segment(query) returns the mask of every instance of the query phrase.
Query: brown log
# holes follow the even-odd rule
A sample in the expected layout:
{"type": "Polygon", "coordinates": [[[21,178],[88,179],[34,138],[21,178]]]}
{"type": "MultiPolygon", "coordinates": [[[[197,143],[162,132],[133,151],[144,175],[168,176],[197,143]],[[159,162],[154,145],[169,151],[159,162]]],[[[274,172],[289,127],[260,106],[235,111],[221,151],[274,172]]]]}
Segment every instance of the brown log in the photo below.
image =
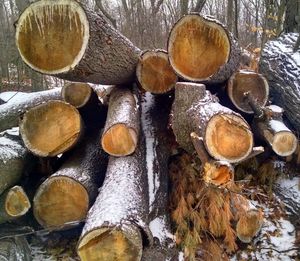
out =
{"type": "Polygon", "coordinates": [[[60,0],[56,1],[40,0],[28,6],[20,16],[16,28],[16,41],[17,47],[22,58],[31,68],[41,73],[54,75],[58,77],[72,81],[88,82],[106,84],[120,84],[134,80],[136,65],[138,61],[140,50],[109,24],[104,17],[75,0],[60,0]]]}
{"type": "Polygon", "coordinates": [[[154,94],[160,94],[168,92],[174,88],[176,83],[178,79],[177,76],[170,65],[168,57],[168,53],[163,50],[158,49],[154,50],[149,50],[142,53],[139,60],[136,71],[136,75],[139,83],[144,90],[150,92],[154,94]]]}
{"type": "Polygon", "coordinates": [[[194,149],[190,136],[191,132],[195,132],[198,136],[203,138],[204,144],[207,151],[212,157],[218,160],[224,160],[233,163],[239,162],[248,157],[252,151],[253,145],[253,136],[249,126],[242,116],[223,106],[218,103],[218,99],[209,92],[205,90],[205,86],[201,84],[187,83],[176,83],[175,92],[175,98],[173,106],[172,126],[176,139],[180,146],[190,153],[193,153],[194,149]]]}
{"type": "Polygon", "coordinates": [[[242,70],[237,72],[229,79],[227,89],[229,97],[234,105],[240,110],[247,113],[253,113],[253,110],[244,97],[244,92],[251,92],[252,95],[257,101],[260,106],[265,106],[268,100],[269,92],[269,86],[267,81],[263,75],[247,70],[242,70]]]}
{"type": "Polygon", "coordinates": [[[17,96],[10,101],[0,106],[0,132],[10,128],[18,126],[20,117],[23,113],[32,108],[44,102],[51,100],[61,100],[61,88],[55,88],[55,89],[44,91],[29,93],[21,97],[17,96]]]}
{"type": "Polygon", "coordinates": [[[168,52],[171,65],[176,73],[181,77],[187,80],[200,82],[204,81],[223,82],[227,80],[238,67],[240,62],[240,57],[241,51],[237,43],[234,38],[219,21],[211,18],[202,16],[197,13],[192,13],[181,18],[173,27],[168,40],[168,52]]]}
{"type": "Polygon", "coordinates": [[[82,128],[82,122],[78,110],[71,105],[61,101],[49,101],[49,102],[36,106],[25,113],[20,123],[20,132],[25,145],[30,151],[36,155],[44,157],[53,157],[66,151],[76,144],[80,136],[82,128]]]}
{"type": "MultiPolygon", "coordinates": [[[[132,261],[141,260],[143,244],[142,239],[143,233],[148,235],[147,219],[148,215],[148,199],[145,151],[145,141],[140,139],[138,148],[132,155],[125,157],[110,157],[104,183],[96,200],[89,212],[77,247],[77,251],[82,261],[91,260],[104,260],[108,261],[117,260],[128,260],[132,261]]],[[[148,240],[152,237],[149,235],[148,240]]]]}
{"type": "Polygon", "coordinates": [[[14,186],[3,193],[0,197],[0,224],[8,221],[13,220],[26,214],[30,208],[31,206],[30,202],[25,192],[22,187],[18,186],[14,186]]]}
{"type": "Polygon", "coordinates": [[[123,88],[115,88],[112,92],[110,98],[107,118],[103,134],[101,139],[101,143],[104,150],[109,154],[115,156],[124,156],[132,154],[135,150],[137,143],[139,135],[140,127],[140,114],[137,103],[135,97],[130,90],[123,88]]]}
{"type": "Polygon", "coordinates": [[[74,150],[70,152],[65,162],[57,172],[52,175],[41,184],[36,193],[34,199],[34,215],[37,220],[45,228],[54,227],[65,228],[64,224],[73,221],[81,221],[85,219],[89,208],[93,203],[98,193],[98,188],[102,185],[107,164],[107,156],[98,144],[99,133],[93,133],[84,138],[77,146],[74,150]]]}

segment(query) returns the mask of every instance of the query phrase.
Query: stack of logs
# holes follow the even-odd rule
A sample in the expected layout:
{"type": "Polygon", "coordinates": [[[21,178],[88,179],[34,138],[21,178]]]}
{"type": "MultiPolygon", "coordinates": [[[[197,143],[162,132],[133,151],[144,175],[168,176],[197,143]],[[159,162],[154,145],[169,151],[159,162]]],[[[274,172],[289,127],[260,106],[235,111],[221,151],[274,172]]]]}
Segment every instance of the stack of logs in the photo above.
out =
{"type": "MultiPolygon", "coordinates": [[[[263,147],[254,147],[254,137],[268,145],[277,155],[285,157],[294,153],[297,145],[296,137],[283,122],[283,109],[274,105],[267,106],[269,91],[268,83],[264,76],[252,71],[240,70],[241,50],[231,33],[218,21],[195,13],[184,16],[176,23],[170,33],[167,50],[149,50],[142,52],[110,25],[103,17],[74,0],[40,0],[30,5],[21,15],[16,26],[16,43],[21,56],[25,63],[36,71],[71,81],[62,88],[28,95],[22,99],[0,105],[0,131],[19,125],[22,142],[7,130],[0,138],[0,177],[1,207],[0,222],[5,222],[25,214],[30,208],[31,204],[22,187],[13,185],[20,183],[30,153],[41,158],[59,158],[62,163],[39,186],[33,198],[33,213],[40,226],[49,229],[66,229],[75,221],[86,221],[76,251],[82,260],[142,260],[143,247],[152,244],[152,236],[149,227],[149,209],[148,176],[150,171],[161,171],[161,178],[166,180],[168,168],[168,158],[181,148],[194,160],[201,159],[198,164],[199,184],[206,195],[213,189],[228,199],[231,216],[226,217],[229,224],[235,222],[234,232],[242,242],[249,242],[258,232],[262,224],[262,211],[252,208],[244,197],[234,193],[228,198],[226,193],[234,190],[234,166],[264,151],[263,147]],[[144,107],[150,105],[145,92],[150,92],[156,109],[150,120],[159,144],[154,148],[149,148],[146,125],[141,127],[141,119],[145,118],[144,107]],[[155,149],[162,155],[157,160],[159,170],[150,170],[146,154],[155,149]],[[210,87],[223,91],[225,85],[228,93],[222,102],[209,91],[210,87]],[[138,87],[134,83],[136,78],[138,87]]],[[[172,214],[175,225],[179,226],[177,220],[189,219],[184,214],[178,219],[179,207],[184,199],[194,209],[199,209],[201,198],[191,198],[187,185],[172,176],[172,190],[178,190],[181,183],[182,197],[172,201],[177,215],[172,214]]],[[[213,236],[224,237],[228,242],[226,231],[215,233],[210,225],[197,227],[193,219],[189,222],[202,239],[201,229],[210,231],[213,236]]],[[[167,215],[167,199],[165,195],[162,210],[167,215]]],[[[210,207],[201,217],[219,218],[209,214],[210,207]]],[[[236,246],[232,246],[229,252],[235,251],[236,246]]],[[[200,239],[195,249],[201,247],[200,239]]],[[[163,195],[168,193],[166,184],[163,195]]],[[[186,255],[193,255],[189,250],[186,255]]]]}

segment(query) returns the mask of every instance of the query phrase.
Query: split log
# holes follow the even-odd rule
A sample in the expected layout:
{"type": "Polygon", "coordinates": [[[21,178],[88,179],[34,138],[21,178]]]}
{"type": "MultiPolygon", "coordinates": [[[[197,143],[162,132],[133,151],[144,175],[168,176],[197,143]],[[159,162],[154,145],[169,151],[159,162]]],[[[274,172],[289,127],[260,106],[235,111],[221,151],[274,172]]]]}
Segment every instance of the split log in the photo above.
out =
{"type": "Polygon", "coordinates": [[[204,17],[197,13],[192,13],[181,18],[174,26],[171,31],[168,42],[168,52],[171,65],[176,73],[181,77],[187,80],[201,82],[205,81],[220,82],[226,81],[237,69],[239,67],[241,51],[237,43],[232,34],[228,32],[226,28],[218,21],[208,17],[204,17]]]}
{"type": "Polygon", "coordinates": [[[261,106],[265,106],[268,100],[269,94],[269,86],[267,81],[263,75],[254,72],[246,70],[242,70],[237,72],[229,79],[227,89],[228,95],[233,104],[240,110],[246,113],[254,113],[247,101],[245,101],[244,94],[246,92],[251,92],[252,96],[256,99],[258,104],[261,106]]]}
{"type": "Polygon", "coordinates": [[[193,153],[194,149],[190,136],[191,132],[195,132],[198,136],[203,138],[204,144],[207,151],[212,157],[218,160],[224,160],[233,163],[239,162],[248,157],[252,151],[253,145],[253,136],[249,126],[242,116],[223,106],[218,103],[218,99],[209,92],[205,90],[205,86],[201,84],[187,83],[182,82],[176,84],[175,91],[175,98],[173,106],[172,126],[176,139],[180,146],[190,153],[193,153]]]}
{"type": "Polygon", "coordinates": [[[25,113],[20,123],[20,132],[25,145],[30,151],[36,155],[44,157],[53,157],[66,151],[76,144],[81,134],[82,126],[81,118],[78,110],[71,105],[61,101],[49,101],[49,102],[36,106],[25,113]]]}
{"type": "Polygon", "coordinates": [[[20,16],[16,28],[16,43],[20,54],[25,63],[38,72],[46,74],[54,75],[60,78],[72,81],[86,82],[106,84],[122,84],[134,80],[136,65],[138,61],[140,50],[109,24],[104,17],[75,0],[60,0],[56,1],[40,0],[28,6],[20,16]]]}
{"type": "Polygon", "coordinates": [[[54,89],[45,91],[30,93],[26,94],[26,97],[22,97],[7,102],[7,103],[0,106],[0,132],[10,128],[18,126],[19,122],[19,118],[25,111],[30,109],[44,102],[51,100],[61,100],[61,88],[56,88],[54,89]]]}
{"type": "Polygon", "coordinates": [[[142,53],[138,62],[136,71],[136,75],[139,83],[144,90],[156,94],[160,94],[168,92],[174,88],[176,83],[178,79],[177,76],[170,65],[168,57],[168,53],[166,51],[157,49],[158,50],[149,50],[142,53]]]}
{"type": "Polygon", "coordinates": [[[143,239],[142,230],[150,238],[147,225],[148,210],[147,175],[146,176],[145,141],[141,138],[137,149],[133,155],[125,157],[110,157],[104,183],[94,204],[88,214],[84,228],[78,244],[77,251],[82,261],[91,260],[104,260],[108,261],[117,260],[141,260],[143,244],[143,239]]]}
{"type": "Polygon", "coordinates": [[[277,155],[285,157],[292,155],[296,151],[298,144],[297,138],[288,127],[284,124],[283,119],[283,111],[281,107],[274,105],[272,105],[262,108],[253,97],[251,93],[245,93],[246,99],[254,111],[256,116],[253,123],[253,128],[258,137],[259,137],[268,143],[268,144],[277,155]]]}
{"type": "Polygon", "coordinates": [[[3,193],[0,197],[0,224],[15,219],[24,215],[27,213],[31,206],[30,202],[25,192],[22,187],[18,186],[14,186],[3,193]]]}
{"type": "Polygon", "coordinates": [[[107,164],[107,156],[98,144],[97,140],[99,135],[94,133],[84,138],[80,144],[67,156],[66,161],[57,172],[52,175],[42,183],[35,194],[33,206],[34,215],[38,222],[44,227],[58,227],[63,228],[65,223],[84,220],[87,214],[89,208],[93,203],[98,193],[98,189],[104,180],[104,176],[107,164]]]}
{"type": "Polygon", "coordinates": [[[293,48],[299,35],[295,33],[290,33],[288,34],[284,34],[275,40],[267,42],[261,56],[260,65],[260,72],[264,74],[268,81],[270,86],[270,95],[274,104],[278,105],[284,109],[285,115],[292,124],[295,129],[299,132],[300,130],[300,119],[296,113],[299,109],[300,105],[300,92],[299,88],[300,84],[300,77],[299,79],[300,71],[300,50],[293,52],[293,48]]]}
{"type": "Polygon", "coordinates": [[[111,92],[110,98],[107,118],[103,134],[101,139],[101,143],[104,150],[109,154],[115,156],[124,156],[132,154],[135,150],[138,140],[140,128],[140,111],[138,110],[138,106],[135,95],[129,90],[124,88],[116,88],[111,92]]]}

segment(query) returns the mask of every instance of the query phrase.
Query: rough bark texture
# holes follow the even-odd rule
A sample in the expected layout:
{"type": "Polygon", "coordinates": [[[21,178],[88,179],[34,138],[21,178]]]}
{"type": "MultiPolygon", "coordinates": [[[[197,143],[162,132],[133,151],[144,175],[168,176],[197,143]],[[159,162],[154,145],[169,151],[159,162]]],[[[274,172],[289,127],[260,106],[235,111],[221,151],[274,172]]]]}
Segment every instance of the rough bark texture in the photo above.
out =
{"type": "MultiPolygon", "coordinates": [[[[84,28],[88,42],[83,55],[78,62],[71,61],[69,65],[71,68],[65,70],[61,73],[55,74],[55,76],[72,81],[77,81],[106,84],[120,84],[134,80],[136,65],[138,61],[140,50],[136,47],[125,37],[110,25],[105,18],[88,8],[83,4],[76,3],[75,0],[68,0],[50,1],[43,0],[32,4],[28,7],[33,14],[37,10],[36,6],[41,3],[45,6],[58,6],[64,3],[67,7],[72,1],[74,6],[79,7],[73,7],[73,11],[86,15],[84,28]]],[[[26,18],[26,11],[21,15],[16,29],[17,45],[21,55],[23,51],[19,44],[18,37],[22,35],[22,23],[26,18]]],[[[48,21],[48,25],[55,24],[55,21],[51,20],[51,11],[45,9],[45,12],[37,14],[39,19],[48,19],[47,16],[50,16],[50,20],[48,21]]],[[[76,34],[75,22],[71,29],[67,23],[56,28],[62,35],[67,31],[73,30],[76,34]],[[62,26],[67,27],[62,30],[62,26]]],[[[43,73],[52,74],[51,70],[42,70],[34,65],[34,61],[27,61],[28,65],[43,73]]],[[[67,53],[69,53],[68,47],[57,44],[53,46],[54,50],[61,49],[67,53]]],[[[44,44],[47,38],[43,39],[42,33],[39,40],[44,44]]],[[[54,9],[54,15],[58,15],[59,8],[54,9]]],[[[47,57],[41,57],[47,62],[47,57]]],[[[39,34],[38,30],[32,34],[39,34]]],[[[33,22],[35,18],[31,17],[33,22]]],[[[30,38],[26,41],[30,42],[30,38]]]]}
{"type": "MultiPolygon", "coordinates": [[[[112,256],[109,256],[109,251],[104,249],[98,249],[97,253],[88,249],[90,244],[97,236],[99,241],[94,244],[101,243],[101,234],[107,232],[117,231],[122,234],[135,247],[136,251],[134,259],[126,259],[126,255],[130,255],[125,250],[119,249],[124,256],[124,260],[140,260],[142,253],[142,237],[140,233],[140,228],[144,235],[149,235],[148,240],[151,238],[148,227],[148,216],[149,206],[148,189],[146,167],[146,159],[145,140],[141,135],[138,147],[133,155],[125,157],[110,157],[104,183],[96,200],[89,212],[78,245],[78,253],[82,260],[90,260],[92,256],[96,261],[104,251],[107,255],[107,260],[114,260],[112,256]]],[[[110,247],[115,250],[117,249],[117,244],[110,247]]]]}
{"type": "Polygon", "coordinates": [[[122,156],[129,155],[133,153],[136,147],[139,135],[140,127],[140,110],[138,109],[137,98],[130,90],[122,88],[115,88],[112,92],[110,98],[107,118],[104,130],[101,141],[102,146],[105,151],[111,155],[118,156],[122,156]]]}
{"type": "Polygon", "coordinates": [[[61,100],[61,88],[54,88],[56,89],[26,94],[26,98],[20,97],[20,99],[14,99],[0,106],[0,132],[13,127],[18,126],[19,122],[19,118],[23,113],[32,108],[44,102],[51,100],[61,100]]]}
{"type": "Polygon", "coordinates": [[[99,135],[97,131],[93,133],[87,133],[87,135],[76,147],[73,151],[70,151],[66,157],[65,162],[60,168],[60,169],[41,184],[35,195],[34,202],[34,213],[36,218],[41,225],[45,227],[54,226],[64,227],[62,225],[67,222],[75,221],[84,219],[87,213],[88,209],[93,203],[98,194],[98,189],[103,182],[105,174],[108,158],[107,156],[97,142],[99,135]],[[75,194],[79,197],[74,196],[72,189],[74,184],[75,184],[83,189],[81,194],[75,194]],[[81,217],[63,215],[64,211],[69,211],[69,208],[74,210],[77,215],[83,214],[81,217]],[[87,195],[87,205],[79,204],[87,195]],[[57,186],[55,191],[55,186],[60,183],[64,186],[57,186]],[[69,205],[73,205],[68,207],[65,205],[69,205]],[[75,211],[77,207],[79,211],[75,211]]]}
{"type": "Polygon", "coordinates": [[[293,48],[299,35],[295,33],[290,33],[288,34],[284,34],[275,40],[268,42],[263,50],[260,62],[260,72],[263,73],[269,82],[271,99],[272,99],[274,104],[281,106],[284,110],[286,116],[298,132],[300,131],[300,119],[296,113],[299,109],[300,103],[300,77],[299,79],[300,71],[300,50],[293,52],[293,48]]]}
{"type": "Polygon", "coordinates": [[[181,77],[185,79],[200,82],[210,81],[214,83],[224,82],[236,71],[240,63],[241,50],[233,35],[229,32],[223,24],[216,20],[209,17],[202,16],[196,12],[183,17],[174,25],[169,37],[168,44],[168,51],[171,65],[176,73],[181,77]],[[192,34],[189,34],[187,30],[189,30],[183,26],[191,26],[196,31],[192,34]],[[190,47],[185,43],[191,42],[191,38],[193,43],[190,47]],[[195,56],[196,53],[201,53],[201,57],[195,56]],[[178,45],[176,48],[176,41],[178,41],[178,45]],[[206,35],[205,39],[202,35],[206,35]],[[202,43],[206,41],[206,45],[202,43]]]}
{"type": "Polygon", "coordinates": [[[252,150],[253,144],[253,138],[249,126],[243,118],[238,114],[218,103],[218,99],[209,92],[205,90],[205,86],[200,84],[186,83],[177,83],[175,89],[175,98],[173,106],[172,126],[176,139],[180,146],[192,154],[194,149],[190,136],[193,131],[200,137],[202,137],[207,151],[212,157],[218,160],[226,160],[230,162],[238,162],[248,157],[252,150]]]}

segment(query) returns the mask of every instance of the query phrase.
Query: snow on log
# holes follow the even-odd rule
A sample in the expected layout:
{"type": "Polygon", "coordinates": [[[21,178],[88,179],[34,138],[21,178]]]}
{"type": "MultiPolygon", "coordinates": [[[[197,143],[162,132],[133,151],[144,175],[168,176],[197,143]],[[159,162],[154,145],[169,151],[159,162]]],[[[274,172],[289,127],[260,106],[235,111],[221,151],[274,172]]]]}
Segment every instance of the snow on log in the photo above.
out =
{"type": "MultiPolygon", "coordinates": [[[[77,251],[82,261],[91,260],[105,260],[109,261],[116,260],[141,260],[143,245],[143,236],[148,235],[148,198],[148,191],[146,167],[146,156],[145,142],[143,137],[141,137],[137,148],[133,155],[122,157],[110,157],[104,183],[94,204],[89,211],[84,228],[77,247],[77,251]],[[145,232],[142,235],[141,231],[145,232]]],[[[152,238],[149,234],[148,239],[152,238]]]]}
{"type": "Polygon", "coordinates": [[[204,81],[223,82],[227,80],[239,66],[240,60],[241,50],[238,45],[232,34],[228,32],[226,28],[217,20],[207,17],[202,16],[197,13],[194,13],[183,16],[174,26],[170,34],[168,42],[168,52],[171,65],[176,73],[181,77],[187,80],[200,82],[204,81]]]}
{"type": "Polygon", "coordinates": [[[212,157],[218,160],[224,160],[232,163],[239,162],[248,157],[252,151],[253,145],[253,136],[249,126],[242,116],[223,106],[218,103],[218,99],[205,89],[204,85],[200,84],[180,82],[176,84],[175,91],[175,98],[173,106],[172,126],[176,139],[180,146],[192,154],[194,150],[190,135],[193,132],[203,139],[206,150],[212,157]]]}
{"type": "Polygon", "coordinates": [[[71,105],[61,101],[49,101],[49,102],[36,106],[25,113],[20,123],[20,132],[25,145],[30,151],[36,155],[43,157],[53,157],[66,151],[76,144],[79,139],[82,129],[82,122],[78,110],[71,105]]]}
{"type": "Polygon", "coordinates": [[[157,49],[155,50],[148,50],[142,53],[139,60],[136,71],[136,75],[139,83],[144,90],[150,92],[154,94],[160,94],[165,93],[175,88],[175,84],[178,80],[177,76],[170,65],[168,57],[168,53],[163,50],[157,49]]]}
{"type": "Polygon", "coordinates": [[[253,113],[253,110],[245,99],[244,94],[246,92],[251,92],[252,96],[256,99],[258,104],[261,106],[265,106],[268,100],[269,96],[269,86],[267,81],[263,75],[254,72],[246,70],[241,70],[232,75],[228,82],[227,91],[228,91],[228,95],[234,105],[240,110],[246,113],[253,113]]]}
{"type": "Polygon", "coordinates": [[[30,208],[31,206],[30,202],[25,192],[22,187],[18,186],[14,186],[3,193],[0,197],[0,224],[17,218],[22,216],[26,214],[30,208]]]}
{"type": "Polygon", "coordinates": [[[4,104],[0,105],[0,132],[10,128],[18,126],[19,122],[19,118],[23,113],[32,108],[44,102],[51,100],[61,100],[61,88],[55,88],[55,89],[44,91],[30,93],[19,96],[17,95],[10,101],[4,104]]]}
{"type": "Polygon", "coordinates": [[[140,113],[136,99],[135,95],[128,89],[122,88],[116,88],[112,90],[110,97],[108,112],[107,118],[103,134],[101,139],[101,143],[104,150],[109,154],[115,156],[124,156],[132,154],[135,150],[138,140],[140,128],[140,113]]]}
{"type": "Polygon", "coordinates": [[[98,132],[87,136],[78,144],[74,150],[70,152],[65,162],[56,173],[52,175],[40,185],[35,195],[33,208],[35,217],[40,224],[44,227],[58,227],[63,228],[65,223],[84,220],[87,214],[89,208],[93,203],[98,194],[98,190],[104,179],[108,158],[97,142],[99,136],[98,132]]]}
{"type": "Polygon", "coordinates": [[[48,74],[72,81],[86,82],[106,84],[120,84],[132,81],[134,80],[136,65],[138,61],[140,50],[131,43],[127,38],[122,35],[109,24],[104,17],[75,0],[59,0],[55,1],[45,0],[41,0],[31,4],[20,16],[16,28],[16,43],[20,54],[25,63],[35,70],[41,73],[48,74]]]}
{"type": "Polygon", "coordinates": [[[299,34],[293,33],[284,34],[275,40],[267,42],[261,56],[260,65],[260,72],[264,74],[268,81],[270,86],[270,94],[274,104],[281,106],[284,110],[286,116],[298,132],[300,131],[300,118],[296,112],[299,110],[300,104],[300,49],[293,53],[293,47],[294,47],[299,34]]]}

